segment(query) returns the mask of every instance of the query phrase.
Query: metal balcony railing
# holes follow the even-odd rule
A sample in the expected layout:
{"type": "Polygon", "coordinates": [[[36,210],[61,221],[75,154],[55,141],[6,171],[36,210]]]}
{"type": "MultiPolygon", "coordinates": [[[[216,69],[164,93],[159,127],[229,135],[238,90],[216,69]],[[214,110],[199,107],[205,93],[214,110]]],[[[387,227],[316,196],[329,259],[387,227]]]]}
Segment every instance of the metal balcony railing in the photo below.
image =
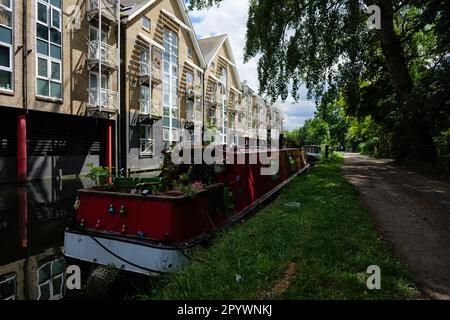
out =
{"type": "Polygon", "coordinates": [[[155,155],[155,153],[154,149],[155,145],[154,140],[150,139],[141,139],[140,142],[140,155],[144,157],[151,157],[155,155]]]}
{"type": "Polygon", "coordinates": [[[147,116],[153,118],[161,118],[162,116],[162,105],[160,101],[154,99],[150,100],[146,99],[141,99],[139,100],[140,104],[140,115],[143,116],[147,116]]]}
{"type": "Polygon", "coordinates": [[[141,62],[140,64],[139,71],[139,76],[142,78],[148,78],[151,76],[153,81],[154,80],[160,83],[162,80],[162,74],[161,65],[153,64],[155,63],[150,64],[141,62]]]}
{"type": "Polygon", "coordinates": [[[89,42],[88,51],[88,58],[90,62],[99,63],[101,60],[102,65],[108,66],[113,68],[117,68],[118,64],[118,59],[117,48],[97,40],[89,42]]]}
{"type": "Polygon", "coordinates": [[[203,115],[202,110],[197,107],[198,106],[187,105],[186,110],[186,119],[185,119],[187,123],[192,123],[197,124],[202,122],[202,119],[203,115]]]}
{"type": "Polygon", "coordinates": [[[112,22],[117,23],[119,19],[119,4],[117,0],[88,0],[88,6],[87,10],[88,18],[91,19],[96,15],[101,13],[103,18],[105,22],[112,22]],[[101,12],[100,11],[101,8],[101,12]]]}
{"type": "Polygon", "coordinates": [[[89,95],[88,108],[95,109],[100,112],[105,112],[116,113],[118,110],[118,92],[106,89],[90,88],[89,91],[89,95]]]}

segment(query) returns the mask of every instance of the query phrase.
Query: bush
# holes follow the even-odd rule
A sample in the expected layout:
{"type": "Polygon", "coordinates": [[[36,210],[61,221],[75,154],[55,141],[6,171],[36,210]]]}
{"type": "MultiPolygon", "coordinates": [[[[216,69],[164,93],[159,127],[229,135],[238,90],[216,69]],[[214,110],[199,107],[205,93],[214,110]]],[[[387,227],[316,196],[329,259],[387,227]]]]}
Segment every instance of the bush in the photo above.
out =
{"type": "Polygon", "coordinates": [[[447,172],[450,172],[450,129],[446,129],[448,130],[443,131],[437,136],[434,139],[436,146],[437,151],[438,153],[438,158],[439,166],[444,170],[447,172]]]}
{"type": "Polygon", "coordinates": [[[376,156],[380,155],[378,153],[379,139],[378,137],[374,137],[372,138],[371,138],[367,141],[360,144],[359,147],[361,154],[368,155],[372,155],[376,156]]]}

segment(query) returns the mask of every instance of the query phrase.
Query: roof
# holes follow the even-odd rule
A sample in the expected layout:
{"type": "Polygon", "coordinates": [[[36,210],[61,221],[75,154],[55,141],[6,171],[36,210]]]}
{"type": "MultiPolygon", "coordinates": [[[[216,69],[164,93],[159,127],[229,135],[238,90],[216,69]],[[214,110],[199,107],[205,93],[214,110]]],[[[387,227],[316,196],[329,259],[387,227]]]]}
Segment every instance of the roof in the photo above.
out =
{"type": "Polygon", "coordinates": [[[141,10],[145,9],[145,7],[150,5],[156,1],[154,0],[121,0],[122,14],[129,17],[132,16],[141,10]]]}
{"type": "MultiPolygon", "coordinates": [[[[142,12],[148,8],[156,2],[156,0],[121,0],[121,16],[125,19],[121,22],[126,23],[132,20],[142,12]]],[[[198,42],[192,23],[189,17],[183,0],[176,0],[179,7],[184,21],[178,21],[182,23],[184,22],[185,26],[180,25],[185,28],[187,27],[190,30],[187,30],[194,45],[194,48],[199,59],[202,68],[206,67],[206,63],[198,42]]]]}
{"type": "Polygon", "coordinates": [[[225,45],[230,56],[230,61],[234,70],[239,91],[241,88],[241,84],[238,71],[230,42],[229,37],[226,33],[222,35],[218,35],[211,37],[200,39],[198,41],[202,52],[205,59],[206,65],[208,67],[218,54],[222,45],[226,44],[225,45]]]}
{"type": "Polygon", "coordinates": [[[228,35],[219,35],[213,37],[201,39],[198,40],[201,49],[205,59],[206,64],[209,66],[211,62],[212,62],[220,48],[224,42],[227,36],[228,35]]]}

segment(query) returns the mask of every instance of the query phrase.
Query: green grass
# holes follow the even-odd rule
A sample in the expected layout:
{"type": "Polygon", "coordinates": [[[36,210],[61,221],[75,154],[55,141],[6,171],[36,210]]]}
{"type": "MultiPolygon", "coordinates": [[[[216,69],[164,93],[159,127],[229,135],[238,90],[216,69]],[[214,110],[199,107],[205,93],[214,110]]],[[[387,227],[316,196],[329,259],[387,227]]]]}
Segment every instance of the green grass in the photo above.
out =
{"type": "Polygon", "coordinates": [[[261,297],[261,292],[272,289],[284,275],[287,265],[294,261],[298,267],[289,287],[278,299],[407,299],[421,296],[404,266],[395,260],[385,244],[378,236],[370,215],[362,206],[357,191],[341,175],[342,156],[337,159],[319,164],[308,174],[295,179],[271,204],[260,210],[257,215],[244,223],[227,230],[216,239],[210,248],[198,251],[196,255],[206,262],[193,262],[183,272],[160,279],[146,295],[140,297],[146,299],[256,299],[261,297]],[[382,290],[368,290],[366,286],[366,271],[369,265],[379,265],[382,273],[382,290]],[[286,209],[285,204],[293,201],[301,203],[301,209],[286,209]],[[236,281],[236,275],[241,275],[242,281],[236,281]]]}

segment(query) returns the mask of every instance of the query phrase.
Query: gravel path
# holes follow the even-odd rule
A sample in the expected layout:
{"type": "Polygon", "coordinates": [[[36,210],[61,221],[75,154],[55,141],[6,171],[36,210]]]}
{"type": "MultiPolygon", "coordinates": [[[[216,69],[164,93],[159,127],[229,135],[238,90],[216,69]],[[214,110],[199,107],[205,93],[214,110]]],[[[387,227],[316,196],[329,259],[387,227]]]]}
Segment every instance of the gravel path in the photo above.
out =
{"type": "Polygon", "coordinates": [[[347,153],[345,157],[343,170],[347,179],[360,190],[363,201],[373,215],[375,219],[382,237],[390,243],[398,255],[400,259],[406,262],[412,272],[416,274],[417,280],[424,292],[434,298],[443,299],[450,299],[450,185],[445,183],[433,180],[395,166],[391,160],[375,159],[357,154],[347,153]]]}

